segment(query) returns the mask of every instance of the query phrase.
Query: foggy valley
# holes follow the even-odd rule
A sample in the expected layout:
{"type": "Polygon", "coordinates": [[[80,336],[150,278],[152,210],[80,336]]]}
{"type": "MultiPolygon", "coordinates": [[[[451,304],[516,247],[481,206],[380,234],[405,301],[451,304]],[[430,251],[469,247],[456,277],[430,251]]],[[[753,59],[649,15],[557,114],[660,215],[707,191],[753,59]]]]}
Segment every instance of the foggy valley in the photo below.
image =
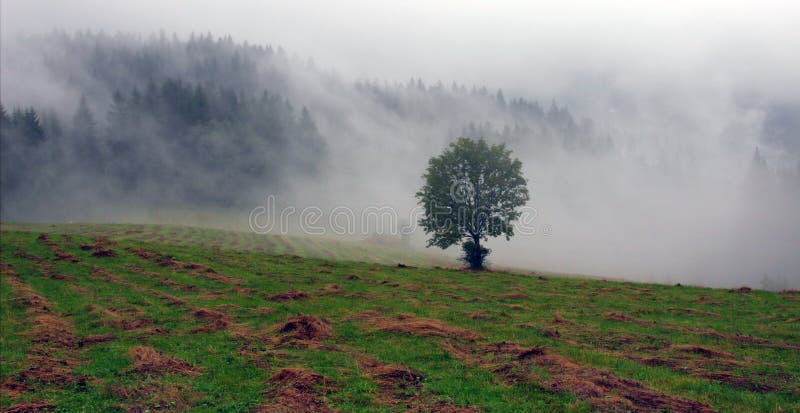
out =
{"type": "Polygon", "coordinates": [[[787,96],[772,97],[733,82],[726,91],[705,83],[699,91],[689,88],[701,80],[652,96],[653,90],[620,90],[619,81],[602,85],[598,74],[575,76],[563,90],[533,97],[492,85],[460,83],[457,70],[447,79],[422,79],[409,72],[408,79],[352,76],[279,45],[235,40],[227,33],[116,33],[56,30],[40,34],[9,33],[3,36],[3,108],[22,138],[3,133],[3,219],[15,221],[98,221],[165,220],[141,211],[220,210],[225,228],[242,224],[242,217],[271,193],[286,205],[359,208],[388,206],[408,217],[425,160],[457,136],[482,137],[507,144],[522,161],[533,191],[529,205],[537,211],[538,234],[493,243],[495,263],[508,266],[714,286],[759,285],[765,277],[782,287],[798,286],[800,220],[796,213],[800,191],[798,103],[787,96]],[[38,126],[26,125],[26,116],[38,117],[38,126]]]}

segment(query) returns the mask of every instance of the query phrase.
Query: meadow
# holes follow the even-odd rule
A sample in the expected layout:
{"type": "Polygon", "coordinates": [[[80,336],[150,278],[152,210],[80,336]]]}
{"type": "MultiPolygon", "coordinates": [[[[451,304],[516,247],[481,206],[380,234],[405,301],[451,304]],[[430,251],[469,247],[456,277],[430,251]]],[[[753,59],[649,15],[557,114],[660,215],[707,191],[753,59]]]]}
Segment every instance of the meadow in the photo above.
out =
{"type": "Polygon", "coordinates": [[[549,411],[800,412],[800,295],[797,291],[769,292],[740,288],[732,290],[622,282],[534,272],[472,271],[441,267],[435,259],[416,251],[361,243],[262,236],[186,227],[111,225],[2,225],[1,335],[3,411],[108,411],[131,412],[183,411],[344,412],[530,412],[549,411]]]}

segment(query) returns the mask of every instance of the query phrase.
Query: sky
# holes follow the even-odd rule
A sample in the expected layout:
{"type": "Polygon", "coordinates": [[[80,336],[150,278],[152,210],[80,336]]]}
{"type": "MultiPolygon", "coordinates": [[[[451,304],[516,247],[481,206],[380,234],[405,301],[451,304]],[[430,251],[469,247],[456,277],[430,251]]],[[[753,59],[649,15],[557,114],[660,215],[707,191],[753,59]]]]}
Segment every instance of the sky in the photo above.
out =
{"type": "Polygon", "coordinates": [[[800,3],[789,1],[604,1],[588,2],[566,1],[405,1],[401,2],[344,0],[333,2],[321,0],[279,1],[131,1],[77,0],[72,1],[8,0],[2,1],[2,34],[5,39],[18,33],[36,33],[53,29],[118,31],[147,34],[161,30],[183,36],[193,33],[231,34],[237,40],[280,45],[303,58],[313,56],[322,66],[350,76],[404,81],[413,76],[436,81],[485,84],[536,95],[555,96],[571,86],[575,76],[614,78],[633,87],[669,88],[672,82],[700,81],[725,89],[732,83],[775,95],[788,93],[785,87],[776,87],[777,80],[800,84],[800,53],[790,52],[800,38],[800,3]]]}

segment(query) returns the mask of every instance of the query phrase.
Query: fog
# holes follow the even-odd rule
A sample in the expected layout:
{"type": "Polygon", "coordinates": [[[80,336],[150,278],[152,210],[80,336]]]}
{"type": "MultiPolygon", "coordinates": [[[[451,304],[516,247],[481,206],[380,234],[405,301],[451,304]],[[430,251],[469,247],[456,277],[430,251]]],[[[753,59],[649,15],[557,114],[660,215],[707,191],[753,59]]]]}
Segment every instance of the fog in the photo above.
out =
{"type": "MultiPolygon", "coordinates": [[[[284,49],[266,57],[243,49],[257,68],[251,75],[230,74],[213,82],[232,88],[268,90],[288,100],[294,108],[308,107],[326,154],[291,147],[264,159],[243,148],[231,162],[245,164],[269,161],[275,167],[261,174],[235,174],[223,181],[215,166],[200,168],[154,140],[146,160],[160,153],[160,164],[178,165],[181,177],[165,187],[155,177],[126,192],[96,186],[94,171],[59,177],[62,192],[23,191],[10,200],[5,192],[3,220],[167,221],[237,226],[271,193],[281,206],[352,207],[389,206],[408,217],[427,161],[457,136],[470,133],[507,144],[521,160],[529,183],[536,233],[489,241],[491,264],[647,281],[729,287],[744,285],[773,288],[800,288],[800,72],[800,8],[791,2],[670,2],[598,2],[594,4],[510,2],[323,2],[223,2],[4,1],[0,7],[0,97],[5,108],[33,106],[69,123],[83,94],[102,129],[113,94],[177,75],[197,84],[208,80],[190,70],[200,59],[182,49],[192,35],[232,36],[233,41],[284,49]],[[169,50],[157,75],[145,76],[126,65],[108,66],[108,75],[95,74],[91,46],[103,50],[169,50]],[[511,108],[516,98],[538,103],[544,117],[511,108]],[[220,222],[193,222],[191,210],[213,211],[220,222]],[[570,112],[565,127],[550,103],[570,112]],[[105,33],[108,37],[77,37],[80,30],[105,33]],[[159,49],[157,36],[180,42],[159,49]],[[762,171],[754,160],[755,149],[768,166],[762,171]],[[176,186],[195,188],[190,196],[173,191],[176,186]],[[60,42],[51,34],[55,29],[72,39],[60,42]],[[410,78],[424,82],[423,89],[408,86],[410,78]],[[167,213],[150,214],[156,203],[167,213]],[[501,90],[505,102],[496,105],[497,91],[501,90]],[[237,199],[222,205],[215,198],[237,199]]],[[[82,169],[83,159],[63,147],[60,162],[82,169]]],[[[425,236],[418,230],[413,239],[421,245],[425,236]]],[[[47,171],[52,162],[43,162],[37,171],[47,171]]],[[[216,128],[208,136],[225,134],[216,128]]]]}

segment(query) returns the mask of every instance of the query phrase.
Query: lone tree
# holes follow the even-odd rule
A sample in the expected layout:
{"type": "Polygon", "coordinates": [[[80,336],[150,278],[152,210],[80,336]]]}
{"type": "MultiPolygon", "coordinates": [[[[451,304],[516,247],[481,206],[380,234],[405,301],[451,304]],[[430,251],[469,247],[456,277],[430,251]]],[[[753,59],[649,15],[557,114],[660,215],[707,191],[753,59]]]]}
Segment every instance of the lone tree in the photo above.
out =
{"type": "Polygon", "coordinates": [[[477,140],[462,137],[449,145],[441,155],[431,158],[423,178],[425,183],[416,196],[424,210],[424,215],[419,222],[427,234],[433,234],[427,243],[428,247],[435,245],[444,249],[460,243],[464,254],[463,259],[474,270],[482,270],[484,261],[490,250],[481,245],[482,240],[503,235],[508,240],[514,235],[512,223],[520,216],[519,208],[525,204],[529,198],[526,181],[521,172],[521,161],[511,157],[511,152],[504,144],[490,145],[482,138],[477,140]]]}

